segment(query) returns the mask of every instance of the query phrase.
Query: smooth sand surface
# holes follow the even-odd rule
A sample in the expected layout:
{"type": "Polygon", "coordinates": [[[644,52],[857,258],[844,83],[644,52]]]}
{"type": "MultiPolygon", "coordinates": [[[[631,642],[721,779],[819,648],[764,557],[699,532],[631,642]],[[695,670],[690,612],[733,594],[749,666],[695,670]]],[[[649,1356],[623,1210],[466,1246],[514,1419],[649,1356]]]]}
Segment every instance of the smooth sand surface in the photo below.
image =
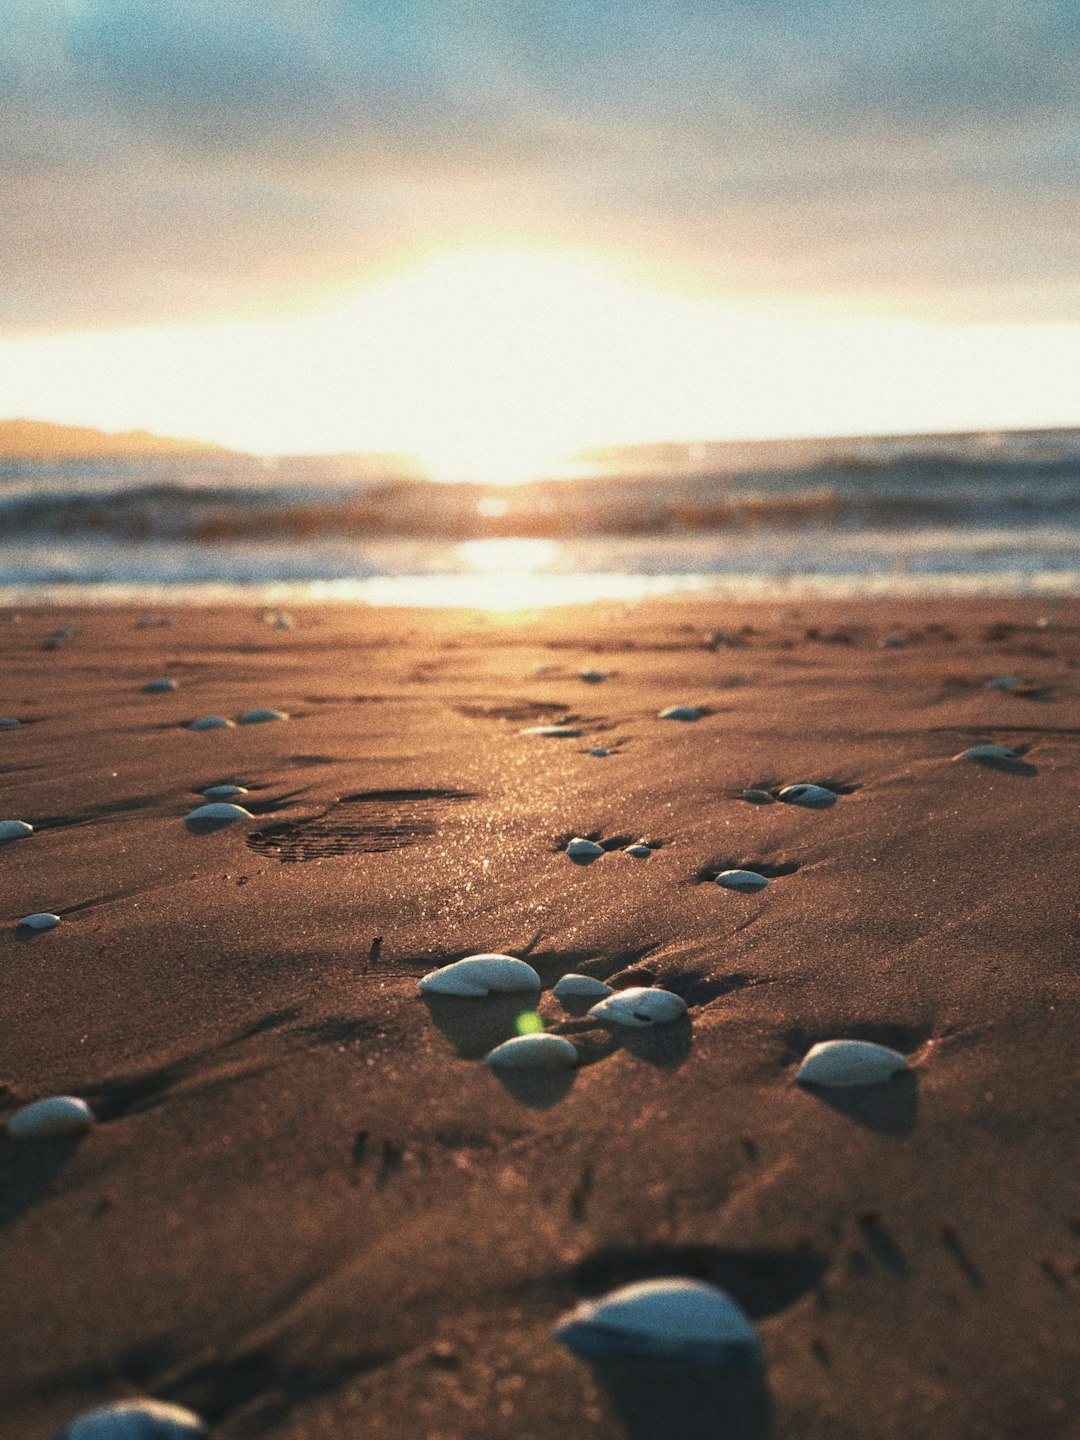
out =
{"type": "Polygon", "coordinates": [[[279,632],[252,610],[174,612],[172,628],[138,628],[136,612],[77,612],[75,634],[42,648],[69,612],[28,612],[0,626],[4,713],[27,722],[0,734],[0,814],[33,823],[33,836],[0,849],[0,1117],[54,1092],[84,1096],[100,1121],[85,1139],[0,1145],[0,1440],[37,1440],[91,1404],[148,1394],[195,1409],[227,1440],[448,1440],[687,1437],[790,1440],[1055,1440],[1080,1434],[1080,1108],[1077,1104],[1077,824],[1080,769],[1080,603],[1059,605],[1001,602],[605,605],[525,617],[304,608],[279,632]],[[550,1338],[559,1315],[618,1284],[667,1274],[712,1279],[755,1321],[767,1361],[764,1379],[672,1364],[579,1361],[550,1338]],[[544,978],[540,1013],[581,1052],[580,1070],[530,1076],[481,1064],[531,997],[473,1001],[417,994],[421,974],[481,950],[524,957],[544,978]],[[567,971],[606,977],[642,964],[691,1007],[685,1020],[647,1032],[615,1032],[562,1008],[550,988],[567,971]],[[860,1092],[816,1092],[793,1083],[794,1065],[817,1040],[870,1038],[912,1056],[913,1071],[860,1092]],[[253,819],[192,835],[181,818],[217,783],[243,784],[253,819]],[[827,782],[844,792],[827,811],[735,798],[797,782],[827,782]],[[193,717],[273,707],[288,721],[200,733],[183,728],[193,717]],[[950,760],[980,741],[1030,748],[1006,768],[950,760]],[[724,892],[713,876],[748,867],[777,879],[756,896],[724,892]],[[568,838],[593,837],[609,852],[588,867],[566,863],[568,838]],[[63,916],[53,932],[27,937],[16,922],[35,910],[63,916]],[[567,719],[583,733],[554,741],[522,730],[567,719]],[[660,843],[646,863],[614,852],[640,837],[660,843]],[[693,724],[656,718],[675,703],[706,710],[693,724]],[[162,673],[178,679],[176,693],[145,695],[139,686],[162,673]],[[1030,681],[1028,694],[985,687],[1000,674],[1030,681]]]}

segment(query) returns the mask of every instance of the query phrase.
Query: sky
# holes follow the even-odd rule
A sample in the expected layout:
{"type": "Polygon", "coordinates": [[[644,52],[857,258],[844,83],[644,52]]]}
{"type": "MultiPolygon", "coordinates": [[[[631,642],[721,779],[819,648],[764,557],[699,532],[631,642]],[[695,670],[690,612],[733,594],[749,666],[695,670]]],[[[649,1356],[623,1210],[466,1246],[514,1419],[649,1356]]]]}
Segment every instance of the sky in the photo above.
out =
{"type": "Polygon", "coordinates": [[[0,414],[118,427],[145,425],[263,450],[413,448],[448,468],[523,463],[546,448],[622,440],[1080,424],[1080,7],[1070,0],[319,0],[0,0],[0,414]]]}

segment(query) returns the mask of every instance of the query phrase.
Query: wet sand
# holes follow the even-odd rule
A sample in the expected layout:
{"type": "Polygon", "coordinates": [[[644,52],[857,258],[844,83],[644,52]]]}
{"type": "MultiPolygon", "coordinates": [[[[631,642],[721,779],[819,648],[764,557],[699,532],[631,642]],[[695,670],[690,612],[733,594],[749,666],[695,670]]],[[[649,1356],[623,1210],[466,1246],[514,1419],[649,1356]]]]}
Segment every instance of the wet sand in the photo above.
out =
{"type": "Polygon", "coordinates": [[[100,1121],[83,1140],[0,1143],[0,1440],[34,1440],[105,1399],[152,1395],[192,1407],[228,1440],[730,1437],[821,1440],[1074,1437],[1080,1392],[1080,1122],[1076,1091],[1078,902],[1075,853],[1080,747],[1080,603],[988,602],[604,605],[524,617],[328,608],[295,611],[292,630],[275,630],[254,610],[170,612],[170,627],[138,627],[135,612],[28,612],[0,626],[1,712],[25,723],[0,732],[0,818],[28,820],[34,835],[0,847],[0,1111],[57,1092],[85,1097],[100,1121]],[[767,1361],[763,1380],[642,1362],[587,1365],[551,1341],[551,1325],[583,1297],[658,1274],[706,1277],[725,1287],[756,1323],[767,1361]],[[419,996],[422,973],[479,950],[525,957],[543,977],[542,1016],[581,1050],[580,1070],[540,1077],[493,1073],[479,1058],[512,1031],[521,1003],[419,996]],[[690,1005],[686,1021],[622,1035],[565,1012],[549,990],[569,970],[605,978],[642,965],[690,1005]],[[874,1039],[912,1056],[911,1072],[864,1091],[815,1091],[792,1084],[792,1070],[813,1042],[842,1037],[874,1039]],[[252,818],[204,835],[182,824],[207,786],[245,785],[252,818]],[[826,783],[839,797],[824,811],[737,797],[798,782],[826,783]],[[289,720],[190,733],[189,720],[270,707],[289,720]],[[979,742],[1025,750],[1001,767],[950,760],[979,742]],[[723,890],[712,877],[739,867],[772,877],[756,895],[723,890]],[[562,853],[571,836],[596,839],[607,853],[583,866],[562,853]],[[62,917],[49,933],[20,934],[17,919],[42,910],[62,917]],[[696,722],[658,720],[674,704],[704,709],[696,722]],[[567,719],[581,736],[522,735],[567,719]],[[157,677],[175,678],[175,693],[141,693],[157,677]],[[1001,675],[1027,681],[1021,691],[985,688],[1001,675]],[[644,836],[649,858],[617,853],[644,836]]]}

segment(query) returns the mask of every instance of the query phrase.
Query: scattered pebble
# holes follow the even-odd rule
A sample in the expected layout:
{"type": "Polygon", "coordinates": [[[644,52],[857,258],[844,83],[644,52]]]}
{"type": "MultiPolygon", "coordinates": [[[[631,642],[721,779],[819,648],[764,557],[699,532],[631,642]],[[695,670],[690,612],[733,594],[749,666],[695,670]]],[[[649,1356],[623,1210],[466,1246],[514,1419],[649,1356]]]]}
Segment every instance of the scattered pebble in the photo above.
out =
{"type": "Polygon", "coordinates": [[[614,993],[610,985],[596,977],[575,973],[568,973],[560,978],[552,990],[556,998],[603,998],[614,993]]]}
{"type": "Polygon", "coordinates": [[[898,1052],[872,1042],[847,1039],[822,1042],[814,1045],[797,1068],[794,1079],[798,1082],[833,1087],[842,1087],[877,1084],[889,1079],[898,1072],[907,1068],[907,1058],[898,1052]]]}
{"type": "Polygon", "coordinates": [[[514,1069],[562,1069],[574,1067],[578,1061],[578,1051],[572,1043],[564,1038],[553,1034],[538,1033],[514,1036],[496,1047],[483,1058],[489,1066],[514,1069]]]}
{"type": "Polygon", "coordinates": [[[762,805],[775,803],[776,797],[772,795],[769,791],[763,789],[751,788],[741,792],[741,799],[751,804],[762,805]]]}
{"type": "Polygon", "coordinates": [[[94,1124],[94,1116],[88,1104],[80,1098],[69,1096],[54,1096],[34,1102],[18,1110],[7,1123],[7,1134],[14,1139],[45,1139],[71,1137],[86,1133],[94,1124]]]}
{"type": "Polygon", "coordinates": [[[996,690],[1011,691],[1025,686],[1027,682],[1019,677],[1009,675],[996,677],[986,682],[985,688],[989,690],[996,690]]]}
{"type": "Polygon", "coordinates": [[[761,874],[748,870],[736,869],[721,872],[715,876],[714,883],[719,886],[746,894],[754,893],[763,889],[768,885],[768,878],[761,874]]]}
{"type": "Polygon", "coordinates": [[[21,723],[20,719],[13,717],[0,717],[0,729],[8,729],[17,728],[21,723]]]}
{"type": "Polygon", "coordinates": [[[139,629],[150,628],[167,628],[172,626],[173,622],[170,618],[150,615],[145,615],[136,622],[135,628],[139,629]]]}
{"type": "Polygon", "coordinates": [[[226,823],[242,819],[254,819],[253,815],[241,806],[228,802],[213,802],[198,807],[184,816],[185,822],[209,822],[226,823]]]}
{"type": "Polygon", "coordinates": [[[193,1412],[182,1407],[155,1400],[117,1402],[88,1411],[77,1417],[62,1430],[54,1434],[51,1440],[202,1440],[210,1435],[209,1427],[193,1412]]]}
{"type": "Polygon", "coordinates": [[[249,793],[247,788],[231,784],[222,784],[209,787],[200,792],[206,799],[213,801],[228,800],[240,795],[245,795],[249,793]]]}
{"type": "Polygon", "coordinates": [[[1019,758],[1019,752],[1004,746],[996,744],[982,744],[967,749],[952,757],[954,761],[966,760],[976,762],[996,762],[1014,760],[1019,758]]]}
{"type": "Polygon", "coordinates": [[[167,693],[175,691],[178,687],[175,680],[168,678],[158,678],[147,682],[142,688],[143,693],[167,693]]]}
{"type": "Polygon", "coordinates": [[[225,728],[234,728],[234,722],[224,717],[207,715],[200,717],[187,724],[185,728],[192,731],[204,731],[225,728]]]}
{"type": "Polygon", "coordinates": [[[1036,622],[1037,627],[1044,630],[1055,630],[1061,628],[1061,622],[1055,618],[1050,616],[1044,616],[1039,618],[1036,622]]]}
{"type": "Polygon", "coordinates": [[[5,843],[26,837],[33,833],[33,826],[21,820],[6,820],[0,822],[0,843],[5,843]]]}
{"type": "Polygon", "coordinates": [[[608,757],[611,752],[603,746],[597,746],[590,749],[589,754],[594,757],[603,758],[608,757]]]}
{"type": "Polygon", "coordinates": [[[695,721],[701,718],[706,713],[702,708],[684,705],[677,705],[661,711],[658,718],[671,720],[686,721],[695,721]]]}
{"type": "Polygon", "coordinates": [[[568,724],[557,724],[555,725],[539,725],[526,728],[519,732],[520,734],[547,737],[551,738],[578,737],[582,734],[581,729],[568,724]]]}
{"type": "Polygon", "coordinates": [[[565,852],[569,857],[576,859],[595,858],[604,854],[603,847],[587,838],[575,837],[568,842],[565,852]]]}
{"type": "Polygon", "coordinates": [[[632,987],[617,991],[588,1010],[590,1016],[607,1023],[639,1028],[672,1022],[682,1017],[687,1011],[686,1001],[671,992],[657,988],[632,987]]]}
{"type": "Polygon", "coordinates": [[[584,1301],[560,1320],[553,1333],[556,1339],[573,1353],[589,1360],[620,1356],[671,1360],[703,1365],[738,1363],[762,1364],[761,1346],[751,1323],[731,1297],[717,1287],[698,1280],[673,1278],[649,1280],[621,1287],[598,1300],[584,1301]]]}
{"type": "Polygon", "coordinates": [[[288,714],[272,708],[261,708],[246,712],[238,717],[237,723],[244,725],[258,724],[285,720],[289,718],[288,714]]]}
{"type": "Polygon", "coordinates": [[[644,838],[642,838],[623,849],[622,853],[635,858],[648,858],[653,854],[652,849],[644,838]]]}
{"type": "Polygon", "coordinates": [[[881,644],[881,648],[902,648],[906,643],[903,638],[896,636],[887,636],[882,639],[881,644]]]}
{"type": "Polygon", "coordinates": [[[778,796],[779,801],[808,808],[822,809],[832,806],[838,798],[836,792],[816,784],[798,783],[781,789],[778,796]]]}
{"type": "Polygon", "coordinates": [[[459,960],[427,974],[418,981],[418,988],[423,992],[469,997],[481,997],[493,994],[540,991],[541,979],[537,972],[524,961],[503,954],[484,953],[459,960]]]}
{"type": "Polygon", "coordinates": [[[60,916],[50,912],[36,912],[21,918],[18,922],[18,927],[37,932],[45,932],[54,928],[62,922],[60,916]]]}
{"type": "Polygon", "coordinates": [[[579,678],[584,682],[594,684],[601,683],[607,679],[607,673],[593,669],[584,669],[579,672],[579,678]]]}

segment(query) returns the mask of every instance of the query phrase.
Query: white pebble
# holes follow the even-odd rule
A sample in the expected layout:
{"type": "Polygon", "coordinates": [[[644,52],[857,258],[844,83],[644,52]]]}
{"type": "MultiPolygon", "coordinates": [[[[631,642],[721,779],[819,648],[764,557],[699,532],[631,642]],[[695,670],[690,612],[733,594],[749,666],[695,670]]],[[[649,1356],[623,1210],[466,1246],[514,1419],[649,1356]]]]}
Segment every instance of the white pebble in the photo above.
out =
{"type": "Polygon", "coordinates": [[[540,991],[541,979],[537,972],[524,961],[503,954],[484,953],[459,960],[427,974],[419,980],[418,987],[423,992],[469,997],[482,997],[494,994],[540,991]]]}
{"type": "Polygon", "coordinates": [[[521,735],[538,736],[553,738],[578,737],[582,734],[581,729],[568,725],[540,725],[529,727],[520,731],[521,735]]]}
{"type": "Polygon", "coordinates": [[[0,717],[0,729],[11,729],[19,727],[21,722],[18,718],[12,717],[0,717]]]}
{"type": "Polygon", "coordinates": [[[996,677],[986,682],[985,688],[989,690],[998,690],[1011,691],[1024,686],[1026,682],[1022,678],[1010,675],[996,677]]]}
{"type": "Polygon", "coordinates": [[[45,932],[54,928],[61,923],[60,917],[54,913],[46,912],[35,912],[20,919],[18,923],[19,927],[39,932],[45,932]]]}
{"type": "Polygon", "coordinates": [[[553,1333],[556,1339],[572,1352],[589,1360],[620,1356],[681,1361],[697,1364],[762,1363],[760,1343],[751,1323],[736,1303],[721,1289],[698,1280],[674,1278],[644,1281],[619,1288],[599,1300],[585,1301],[561,1318],[553,1333]]]}
{"type": "Polygon", "coordinates": [[[169,693],[175,691],[178,687],[176,681],[169,678],[160,678],[149,681],[142,687],[143,693],[169,693]]]}
{"type": "Polygon", "coordinates": [[[576,1066],[578,1059],[578,1051],[572,1043],[558,1035],[539,1033],[512,1037],[495,1048],[483,1058],[489,1066],[513,1069],[564,1069],[576,1066]]]}
{"type": "Polygon", "coordinates": [[[889,1079],[898,1072],[907,1068],[907,1058],[898,1052],[872,1042],[845,1039],[816,1043],[804,1058],[795,1073],[795,1081],[831,1087],[841,1087],[877,1084],[889,1079]]]}
{"type": "Polygon", "coordinates": [[[1017,752],[1005,746],[994,744],[985,744],[971,747],[952,757],[954,761],[966,760],[975,762],[984,761],[999,761],[1016,760],[1017,752]]]}
{"type": "Polygon", "coordinates": [[[33,826],[21,820],[6,820],[0,822],[0,844],[26,837],[33,833],[33,826]]]}
{"type": "Polygon", "coordinates": [[[196,808],[184,816],[185,822],[213,822],[224,823],[242,819],[254,819],[253,814],[242,807],[228,802],[213,802],[196,808]]]}
{"type": "Polygon", "coordinates": [[[603,847],[587,838],[575,837],[568,842],[565,853],[572,858],[594,858],[604,854],[603,847]]]}
{"type": "Polygon", "coordinates": [[[228,784],[223,784],[209,787],[200,793],[209,800],[229,800],[236,796],[249,794],[249,790],[244,787],[228,784]]]}
{"type": "Polygon", "coordinates": [[[623,848],[622,853],[635,858],[648,858],[653,854],[652,849],[644,839],[639,840],[623,848]]]}
{"type": "Polygon", "coordinates": [[[7,1123],[7,1134],[14,1139],[44,1139],[70,1137],[86,1133],[94,1123],[93,1113],[85,1100],[70,1096],[54,1096],[30,1104],[17,1111],[7,1123]]]}
{"type": "Polygon", "coordinates": [[[237,717],[237,724],[248,725],[287,720],[289,717],[287,713],[271,708],[253,709],[237,717]]]}
{"type": "Polygon", "coordinates": [[[687,1012],[687,1005],[681,997],[671,992],[657,988],[634,987],[614,992],[610,997],[591,1007],[587,1014],[606,1023],[639,1028],[672,1022],[682,1017],[687,1012]]]}
{"type": "Polygon", "coordinates": [[[603,998],[614,993],[611,986],[595,977],[576,973],[569,973],[560,978],[554,987],[553,994],[558,998],[603,998]]]}
{"type": "Polygon", "coordinates": [[[224,717],[208,715],[197,718],[188,724],[186,728],[192,731],[204,731],[225,728],[234,728],[234,722],[224,717]]]}
{"type": "Polygon", "coordinates": [[[584,669],[579,672],[579,678],[584,682],[594,684],[604,682],[607,678],[607,673],[593,669],[584,669]]]}
{"type": "Polygon", "coordinates": [[[62,1430],[54,1434],[51,1440],[202,1440],[210,1434],[209,1428],[195,1413],[182,1407],[155,1400],[119,1401],[85,1412],[73,1420],[62,1430]]]}
{"type": "Polygon", "coordinates": [[[757,892],[766,887],[769,883],[767,877],[756,872],[739,869],[720,872],[715,878],[714,883],[719,886],[746,894],[757,892]]]}
{"type": "Polygon", "coordinates": [[[658,718],[671,720],[686,721],[695,721],[701,718],[705,712],[701,708],[684,705],[677,705],[661,711],[658,718]]]}
{"type": "Polygon", "coordinates": [[[603,746],[598,746],[590,749],[589,754],[594,757],[601,758],[608,757],[611,752],[603,746]]]}
{"type": "Polygon", "coordinates": [[[755,788],[751,788],[741,792],[741,799],[749,803],[762,805],[775,803],[775,797],[767,790],[755,788]]]}
{"type": "Polygon", "coordinates": [[[822,809],[832,806],[838,798],[836,792],[821,786],[805,783],[799,783],[781,789],[778,796],[780,801],[808,808],[822,809]]]}

